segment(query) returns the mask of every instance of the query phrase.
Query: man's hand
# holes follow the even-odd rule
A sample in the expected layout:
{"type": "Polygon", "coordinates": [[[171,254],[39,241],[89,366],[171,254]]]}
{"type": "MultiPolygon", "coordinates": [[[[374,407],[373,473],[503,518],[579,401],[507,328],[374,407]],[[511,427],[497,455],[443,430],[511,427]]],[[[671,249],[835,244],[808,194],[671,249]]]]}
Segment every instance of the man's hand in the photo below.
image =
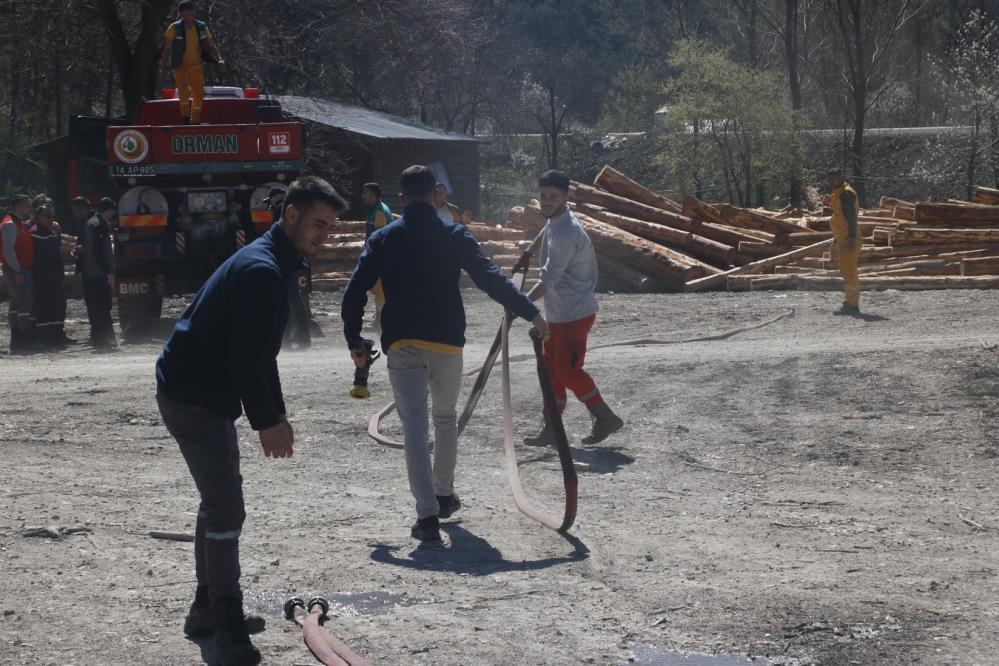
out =
{"type": "Polygon", "coordinates": [[[14,274],[14,285],[21,286],[25,283],[25,279],[23,273],[19,272],[14,274]]]}
{"type": "Polygon", "coordinates": [[[362,368],[366,366],[368,361],[368,355],[366,350],[358,350],[352,349],[350,352],[351,356],[356,368],[362,368]]]}
{"type": "Polygon", "coordinates": [[[259,437],[265,456],[273,458],[282,458],[291,457],[293,453],[293,432],[286,420],[283,420],[276,425],[266,429],[259,431],[259,437]]]}
{"type": "Polygon", "coordinates": [[[113,274],[108,274],[107,277],[107,282],[109,286],[113,291],[115,284],[115,279],[113,274]]]}
{"type": "Polygon", "coordinates": [[[286,416],[281,416],[281,422],[287,429],[290,435],[290,440],[292,448],[294,445],[295,436],[293,428],[286,416]]]}
{"type": "Polygon", "coordinates": [[[538,314],[531,322],[535,329],[538,330],[541,335],[543,342],[548,342],[551,336],[549,325],[542,315],[538,314]]]}

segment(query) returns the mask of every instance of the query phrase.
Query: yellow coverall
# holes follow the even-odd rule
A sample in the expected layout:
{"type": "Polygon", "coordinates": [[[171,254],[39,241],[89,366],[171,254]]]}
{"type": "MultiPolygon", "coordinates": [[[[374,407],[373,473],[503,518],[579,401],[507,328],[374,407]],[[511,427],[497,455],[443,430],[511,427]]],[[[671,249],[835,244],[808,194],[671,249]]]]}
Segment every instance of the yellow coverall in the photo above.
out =
{"type": "Polygon", "coordinates": [[[844,303],[859,307],[860,290],[859,285],[859,263],[861,244],[861,238],[856,223],[859,212],[859,200],[854,189],[845,181],[841,186],[832,192],[830,199],[830,205],[832,209],[831,228],[834,237],[841,275],[845,285],[844,303]],[[855,239],[853,248],[849,249],[849,217],[854,220],[855,239]]]}
{"type": "MultiPolygon", "coordinates": [[[[181,106],[181,113],[183,117],[189,117],[192,124],[199,124],[205,95],[205,81],[201,46],[196,25],[186,29],[185,46],[182,63],[179,67],[172,70],[174,80],[177,86],[177,91],[181,106]]],[[[175,27],[171,24],[164,35],[169,45],[176,36],[175,27]]],[[[211,32],[206,29],[206,36],[211,39],[211,32]]]]}

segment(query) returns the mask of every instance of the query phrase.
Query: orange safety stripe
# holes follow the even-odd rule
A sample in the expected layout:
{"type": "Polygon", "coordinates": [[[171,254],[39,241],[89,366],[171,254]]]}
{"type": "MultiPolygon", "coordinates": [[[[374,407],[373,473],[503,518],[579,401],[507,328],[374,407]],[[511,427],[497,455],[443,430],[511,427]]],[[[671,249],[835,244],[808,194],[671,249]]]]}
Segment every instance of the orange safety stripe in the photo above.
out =
{"type": "Polygon", "coordinates": [[[119,215],[119,223],[122,228],[156,227],[168,226],[168,215],[164,214],[158,214],[154,215],[119,215]]]}
{"type": "Polygon", "coordinates": [[[251,211],[251,219],[253,223],[269,223],[273,221],[272,214],[268,210],[258,211],[251,211]]]}

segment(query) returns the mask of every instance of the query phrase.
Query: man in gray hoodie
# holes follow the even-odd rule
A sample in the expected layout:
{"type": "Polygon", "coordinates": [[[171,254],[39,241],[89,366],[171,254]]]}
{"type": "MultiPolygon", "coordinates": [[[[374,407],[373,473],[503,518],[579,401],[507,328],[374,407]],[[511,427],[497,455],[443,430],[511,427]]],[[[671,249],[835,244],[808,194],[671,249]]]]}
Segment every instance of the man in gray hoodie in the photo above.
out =
{"type": "MultiPolygon", "coordinates": [[[[595,253],[587,233],[568,207],[569,178],[558,171],[548,171],[539,180],[541,213],[549,220],[543,230],[538,263],[540,267],[539,281],[527,295],[532,302],[544,298],[545,316],[551,328],[551,338],[544,343],[543,357],[560,411],[566,409],[568,388],[588,408],[594,420],[591,434],[582,440],[584,444],[597,444],[624,426],[623,422],[604,400],[593,379],[583,368],[587,346],[587,337],[595,321],[598,305],[594,292],[597,281],[597,265],[595,253]]],[[[538,435],[524,439],[527,445],[548,446],[555,442],[550,421],[545,413],[541,430],[538,435]]]]}

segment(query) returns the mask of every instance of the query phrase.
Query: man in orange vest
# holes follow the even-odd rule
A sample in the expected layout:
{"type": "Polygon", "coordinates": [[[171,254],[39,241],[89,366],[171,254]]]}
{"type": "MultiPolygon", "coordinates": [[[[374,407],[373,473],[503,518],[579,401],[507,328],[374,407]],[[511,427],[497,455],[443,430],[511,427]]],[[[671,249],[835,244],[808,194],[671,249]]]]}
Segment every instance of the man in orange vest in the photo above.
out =
{"type": "Polygon", "coordinates": [[[24,194],[14,195],[11,209],[0,221],[0,262],[4,281],[7,286],[9,295],[10,350],[12,354],[31,352],[35,344],[32,334],[33,285],[32,281],[33,247],[29,217],[30,211],[30,197],[24,194]]]}
{"type": "Polygon", "coordinates": [[[225,65],[211,32],[205,22],[195,19],[196,7],[194,0],[185,0],[179,3],[178,10],[181,18],[169,26],[165,34],[165,41],[160,60],[161,79],[166,80],[168,63],[171,68],[181,106],[181,111],[185,124],[199,124],[205,93],[204,62],[216,62],[220,71],[224,73],[225,65]]]}
{"type": "Polygon", "coordinates": [[[836,169],[827,173],[827,182],[832,192],[829,197],[829,204],[832,209],[831,228],[835,241],[835,246],[839,261],[840,270],[845,286],[843,305],[834,314],[855,316],[860,314],[859,303],[860,292],[859,275],[859,263],[861,244],[858,228],[859,200],[855,191],[845,180],[841,172],[836,169]]]}

